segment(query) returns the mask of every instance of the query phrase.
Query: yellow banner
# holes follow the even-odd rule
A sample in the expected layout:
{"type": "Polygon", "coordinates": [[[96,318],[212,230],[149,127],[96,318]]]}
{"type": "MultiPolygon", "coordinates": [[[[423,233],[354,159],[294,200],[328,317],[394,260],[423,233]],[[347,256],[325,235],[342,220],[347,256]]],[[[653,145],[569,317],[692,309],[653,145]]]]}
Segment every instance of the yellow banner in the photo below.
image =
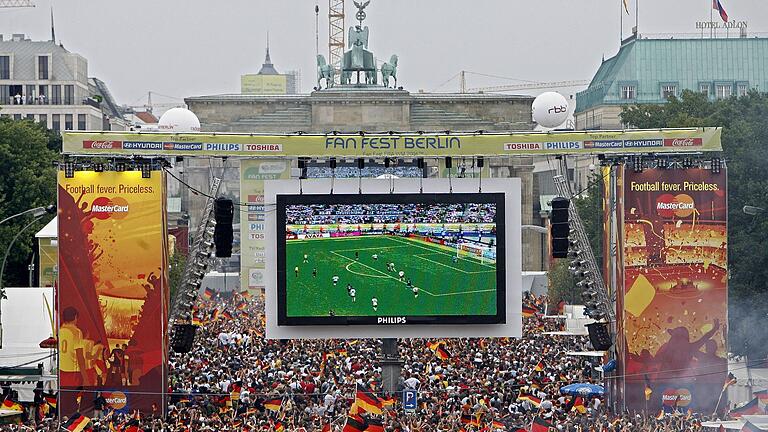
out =
{"type": "Polygon", "coordinates": [[[405,157],[434,156],[490,156],[584,154],[659,153],[721,151],[721,128],[690,128],[646,130],[554,132],[516,132],[500,134],[359,134],[293,135],[219,134],[194,133],[182,134],[106,132],[63,132],[63,153],[79,155],[135,155],[158,156],[166,155],[252,157],[326,157],[330,156],[365,157],[401,156],[405,157]]]}

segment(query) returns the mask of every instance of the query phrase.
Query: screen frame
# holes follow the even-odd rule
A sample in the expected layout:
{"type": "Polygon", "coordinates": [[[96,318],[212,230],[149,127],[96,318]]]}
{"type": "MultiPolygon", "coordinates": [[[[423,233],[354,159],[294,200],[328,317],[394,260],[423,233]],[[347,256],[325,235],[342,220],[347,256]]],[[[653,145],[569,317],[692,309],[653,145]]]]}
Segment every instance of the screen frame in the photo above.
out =
{"type": "Polygon", "coordinates": [[[279,326],[324,326],[397,325],[406,326],[413,325],[482,324],[506,324],[506,269],[506,198],[504,192],[469,193],[428,192],[423,193],[321,194],[276,194],[275,201],[277,248],[277,313],[279,326]],[[460,203],[496,205],[496,315],[467,315],[375,316],[291,317],[287,315],[287,305],[286,296],[287,288],[286,249],[287,241],[285,233],[286,223],[286,209],[288,205],[335,204],[408,204],[411,203],[438,204],[455,204],[460,203]],[[381,323],[379,318],[392,318],[381,323]],[[403,322],[398,322],[401,317],[403,322]]]}

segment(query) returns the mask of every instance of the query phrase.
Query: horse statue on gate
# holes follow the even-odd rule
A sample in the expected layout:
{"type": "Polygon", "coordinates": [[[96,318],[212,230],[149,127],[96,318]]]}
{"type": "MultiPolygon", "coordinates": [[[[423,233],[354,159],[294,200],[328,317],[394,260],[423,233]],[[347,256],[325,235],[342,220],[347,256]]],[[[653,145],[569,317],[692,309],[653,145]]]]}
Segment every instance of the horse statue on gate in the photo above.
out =
{"type": "Polygon", "coordinates": [[[397,88],[397,71],[398,55],[392,55],[389,61],[390,62],[386,62],[381,66],[382,82],[385,87],[389,87],[389,79],[390,77],[394,79],[394,83],[393,88],[397,88]]]}
{"type": "Polygon", "coordinates": [[[321,54],[317,54],[317,66],[318,70],[317,77],[317,86],[318,90],[321,89],[321,80],[324,79],[326,80],[326,88],[331,88],[334,84],[334,76],[335,72],[333,66],[326,63],[325,57],[321,54]]]}

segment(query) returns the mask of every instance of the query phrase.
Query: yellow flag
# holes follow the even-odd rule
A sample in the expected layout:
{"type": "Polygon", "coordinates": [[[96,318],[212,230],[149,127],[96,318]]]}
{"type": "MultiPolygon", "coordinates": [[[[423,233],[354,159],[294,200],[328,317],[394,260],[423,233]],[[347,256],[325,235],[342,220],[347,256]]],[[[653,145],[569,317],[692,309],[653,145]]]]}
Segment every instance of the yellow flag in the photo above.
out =
{"type": "Polygon", "coordinates": [[[628,5],[628,0],[622,0],[623,2],[624,8],[627,14],[629,14],[628,5]]]}

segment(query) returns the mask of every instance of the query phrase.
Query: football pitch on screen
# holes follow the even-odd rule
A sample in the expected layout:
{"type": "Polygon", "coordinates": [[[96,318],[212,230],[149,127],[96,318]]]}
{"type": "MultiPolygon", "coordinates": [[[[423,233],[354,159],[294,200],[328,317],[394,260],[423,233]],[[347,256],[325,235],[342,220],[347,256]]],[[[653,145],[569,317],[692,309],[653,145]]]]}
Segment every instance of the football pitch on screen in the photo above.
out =
{"type": "Polygon", "coordinates": [[[462,254],[458,257],[455,249],[415,239],[387,235],[297,240],[286,240],[286,314],[290,317],[328,317],[331,310],[335,316],[429,316],[496,315],[496,262],[462,254]],[[354,299],[348,294],[347,284],[351,284],[356,294],[354,299]],[[418,290],[418,297],[407,284],[408,278],[418,290]],[[372,298],[378,299],[378,307],[374,311],[372,298]],[[333,284],[333,276],[338,276],[337,285],[333,284]],[[389,268],[388,263],[394,263],[394,271],[389,268]],[[400,279],[399,272],[404,272],[404,280],[400,279]],[[308,262],[303,262],[306,253],[308,262]]]}

